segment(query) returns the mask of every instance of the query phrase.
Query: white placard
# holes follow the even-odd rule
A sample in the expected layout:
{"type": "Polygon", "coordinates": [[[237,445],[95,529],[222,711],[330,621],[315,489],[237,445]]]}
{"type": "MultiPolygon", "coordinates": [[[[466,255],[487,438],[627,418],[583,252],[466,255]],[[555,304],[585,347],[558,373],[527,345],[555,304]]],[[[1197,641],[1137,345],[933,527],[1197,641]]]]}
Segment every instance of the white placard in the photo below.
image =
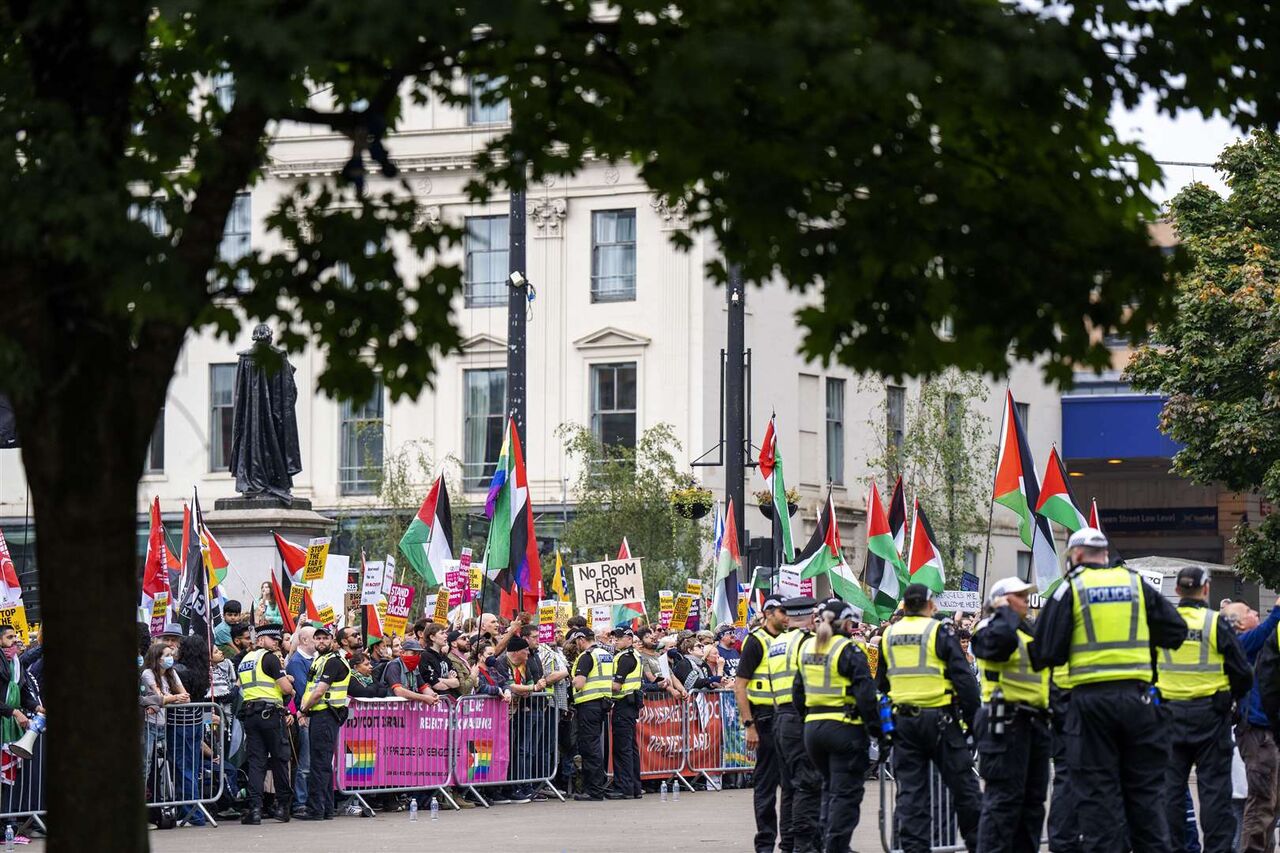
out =
{"type": "Polygon", "coordinates": [[[602,629],[607,629],[612,627],[612,608],[608,606],[596,606],[591,608],[592,626],[593,631],[598,631],[602,629]]]}
{"type": "Polygon", "coordinates": [[[975,613],[981,608],[981,594],[977,591],[946,590],[940,594],[936,595],[934,599],[940,611],[954,612],[965,611],[975,613]]]}
{"type": "Polygon", "coordinates": [[[645,599],[641,562],[638,558],[623,560],[573,565],[575,601],[580,608],[608,605],[619,605],[641,601],[645,599]]]}
{"type": "Polygon", "coordinates": [[[380,561],[366,562],[360,601],[361,605],[376,605],[380,597],[384,595],[385,563],[380,561]]]}
{"type": "Polygon", "coordinates": [[[384,576],[382,590],[384,596],[390,597],[391,587],[395,580],[396,570],[396,564],[394,556],[387,554],[385,558],[384,576]]]}
{"type": "Polygon", "coordinates": [[[801,578],[800,571],[794,567],[788,566],[783,566],[778,568],[777,593],[785,598],[797,597],[801,595],[801,578]]]}
{"type": "Polygon", "coordinates": [[[1159,571],[1143,570],[1139,569],[1138,572],[1143,579],[1152,586],[1158,592],[1162,592],[1162,586],[1165,575],[1159,571]]]}

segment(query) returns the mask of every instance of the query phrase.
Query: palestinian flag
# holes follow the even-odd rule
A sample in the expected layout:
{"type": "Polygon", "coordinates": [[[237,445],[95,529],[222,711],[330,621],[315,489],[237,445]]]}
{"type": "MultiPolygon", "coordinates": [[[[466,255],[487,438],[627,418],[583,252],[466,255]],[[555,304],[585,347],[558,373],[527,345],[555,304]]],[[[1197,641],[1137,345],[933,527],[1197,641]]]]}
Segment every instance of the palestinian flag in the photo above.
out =
{"type": "Polygon", "coordinates": [[[541,570],[526,471],[519,435],[513,419],[509,417],[502,447],[486,500],[486,515],[491,521],[486,549],[487,568],[502,591],[500,607],[503,615],[522,610],[536,612],[541,595],[541,570]]]}
{"type": "Polygon", "coordinates": [[[1036,513],[1058,523],[1070,532],[1074,532],[1086,526],[1086,521],[1078,506],[1069,484],[1068,476],[1055,446],[1051,450],[1040,492],[1039,500],[1035,508],[1036,513]]]}
{"type": "Polygon", "coordinates": [[[405,555],[413,569],[420,575],[429,587],[440,586],[445,580],[445,562],[453,559],[453,536],[450,503],[442,473],[435,482],[429,494],[399,542],[400,551],[405,555]]]}
{"type": "MultiPolygon", "coordinates": [[[[888,525],[896,551],[900,555],[904,554],[906,550],[905,534],[907,521],[907,509],[905,499],[905,492],[901,475],[896,481],[889,503],[888,516],[888,525]]],[[[899,579],[905,582],[907,575],[904,562],[903,568],[899,573],[899,579]]]]}
{"type": "MultiPolygon", "coordinates": [[[[212,618],[210,608],[210,577],[205,560],[200,535],[185,537],[186,551],[184,555],[178,616],[179,623],[186,635],[193,635],[205,638],[207,644],[212,646],[212,618]]],[[[191,516],[193,526],[198,530],[203,522],[197,493],[193,493],[191,516]]]]}
{"type": "Polygon", "coordinates": [[[1100,531],[1102,531],[1099,512],[1096,500],[1096,498],[1091,499],[1091,509],[1088,527],[1089,526],[1100,531]]]}
{"type": "Polygon", "coordinates": [[[794,548],[784,478],[782,458],[777,445],[776,424],[776,414],[770,420],[764,437],[758,462],[761,474],[764,478],[771,496],[772,510],[772,538],[776,565],[790,564],[795,562],[794,548]]]}
{"type": "MultiPolygon", "coordinates": [[[[612,619],[615,626],[631,622],[633,629],[638,627],[638,620],[646,616],[645,604],[641,601],[621,604],[613,606],[612,619]]],[[[617,557],[619,561],[631,559],[632,556],[627,539],[624,535],[617,557]]]]}
{"type": "MultiPolygon", "coordinates": [[[[893,613],[901,597],[902,579],[907,576],[907,567],[896,544],[889,522],[882,507],[877,487],[873,481],[866,503],[867,525],[868,562],[864,576],[872,596],[876,611],[881,619],[886,619],[893,613]]],[[[900,479],[895,491],[901,491],[900,479]]]]}
{"type": "Polygon", "coordinates": [[[742,570],[742,564],[735,521],[733,517],[733,502],[730,498],[725,529],[722,538],[712,595],[712,607],[713,619],[717,625],[726,624],[733,625],[737,619],[739,592],[739,580],[742,570]]]}
{"type": "Polygon", "coordinates": [[[309,588],[303,583],[302,578],[306,560],[306,547],[285,540],[278,534],[273,533],[283,570],[279,580],[273,576],[272,581],[278,609],[287,631],[290,624],[296,624],[296,620],[305,615],[307,621],[319,622],[319,613],[313,602],[309,588]],[[303,604],[295,611],[288,606],[292,595],[292,588],[295,584],[302,587],[301,599],[303,604]]]}
{"type": "Polygon", "coordinates": [[[836,596],[862,610],[864,618],[878,622],[877,613],[851,568],[845,561],[832,497],[830,492],[823,510],[820,514],[814,532],[806,544],[797,555],[796,565],[802,579],[821,576],[825,572],[836,596]]]}
{"type": "MultiPolygon", "coordinates": [[[[155,636],[163,626],[157,627],[151,616],[157,598],[163,596],[167,600],[170,594],[170,583],[166,561],[166,553],[168,549],[164,542],[164,530],[160,512],[159,497],[154,497],[150,513],[150,529],[147,552],[143,572],[140,607],[155,636]]],[[[3,534],[0,532],[0,567],[5,585],[9,583],[8,573],[13,561],[8,557],[7,545],[3,545],[3,534]]],[[[18,580],[14,572],[14,581],[18,580]]]]}
{"type": "Polygon", "coordinates": [[[943,557],[938,547],[930,524],[917,498],[914,502],[914,522],[908,564],[911,582],[925,585],[935,593],[941,593],[945,587],[945,574],[943,557]]]}
{"type": "Polygon", "coordinates": [[[1032,458],[1023,427],[1018,416],[1011,392],[1006,390],[1006,403],[1000,439],[993,495],[993,500],[1011,510],[1019,517],[1019,534],[1024,544],[1031,546],[1033,542],[1034,513],[1033,508],[1039,504],[1039,482],[1035,473],[1032,458]]]}

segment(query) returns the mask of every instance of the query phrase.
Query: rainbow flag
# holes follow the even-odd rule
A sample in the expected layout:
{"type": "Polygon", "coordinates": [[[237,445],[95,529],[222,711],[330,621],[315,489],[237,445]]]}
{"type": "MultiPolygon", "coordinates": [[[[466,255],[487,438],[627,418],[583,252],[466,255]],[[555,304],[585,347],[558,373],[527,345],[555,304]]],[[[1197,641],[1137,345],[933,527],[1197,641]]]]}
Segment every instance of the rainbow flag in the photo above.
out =
{"type": "Polygon", "coordinates": [[[377,740],[357,740],[345,742],[345,749],[344,780],[355,783],[367,783],[372,781],[375,770],[377,747],[377,740]]]}
{"type": "Polygon", "coordinates": [[[474,740],[467,743],[468,748],[467,781],[487,781],[493,766],[493,740],[474,740]]]}

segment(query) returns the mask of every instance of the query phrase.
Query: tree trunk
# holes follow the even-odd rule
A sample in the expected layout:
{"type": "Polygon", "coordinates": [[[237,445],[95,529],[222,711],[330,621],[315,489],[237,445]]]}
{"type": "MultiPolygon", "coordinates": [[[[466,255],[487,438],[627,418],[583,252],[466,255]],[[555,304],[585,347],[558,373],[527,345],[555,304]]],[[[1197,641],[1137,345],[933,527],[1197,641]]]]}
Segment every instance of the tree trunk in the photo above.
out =
{"type": "Polygon", "coordinates": [[[46,378],[34,401],[16,406],[26,470],[34,506],[42,606],[42,640],[46,649],[41,691],[50,716],[46,744],[45,797],[50,853],[90,850],[147,851],[148,841],[144,811],[138,696],[136,609],[138,600],[137,487],[144,452],[169,376],[162,368],[137,370],[125,345],[88,334],[82,339],[66,341],[60,382],[46,378]]]}

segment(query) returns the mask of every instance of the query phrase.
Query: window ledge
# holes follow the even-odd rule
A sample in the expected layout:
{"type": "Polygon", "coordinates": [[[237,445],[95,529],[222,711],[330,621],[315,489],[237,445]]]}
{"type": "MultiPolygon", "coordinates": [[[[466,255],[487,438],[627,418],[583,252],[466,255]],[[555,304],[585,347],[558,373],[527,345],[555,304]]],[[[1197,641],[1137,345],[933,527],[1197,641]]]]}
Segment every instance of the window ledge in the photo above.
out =
{"type": "Polygon", "coordinates": [[[140,478],[140,482],[167,482],[169,478],[166,472],[162,470],[156,470],[158,471],[146,472],[140,478]]]}

